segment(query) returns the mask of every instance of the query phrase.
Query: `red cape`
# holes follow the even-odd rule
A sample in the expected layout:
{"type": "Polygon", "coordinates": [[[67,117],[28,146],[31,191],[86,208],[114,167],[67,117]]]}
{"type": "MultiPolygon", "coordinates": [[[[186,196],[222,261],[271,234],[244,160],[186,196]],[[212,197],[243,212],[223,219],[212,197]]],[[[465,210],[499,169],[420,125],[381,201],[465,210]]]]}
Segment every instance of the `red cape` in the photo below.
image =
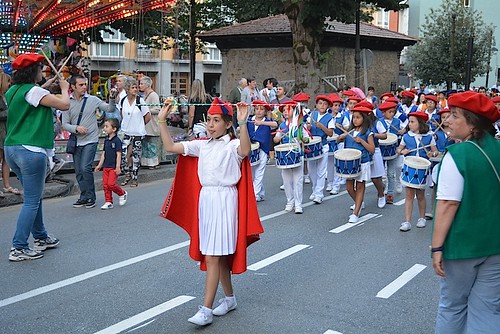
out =
{"type": "MultiPolygon", "coordinates": [[[[198,212],[199,196],[201,188],[197,172],[198,158],[179,155],[176,171],[172,185],[162,207],[161,216],[173,222],[184,229],[190,236],[189,256],[200,263],[200,269],[206,271],[205,259],[199,249],[199,229],[198,212]]],[[[246,261],[246,247],[260,239],[259,234],[264,232],[258,213],[251,175],[251,168],[247,157],[242,161],[241,178],[237,185],[238,193],[238,206],[239,214],[237,243],[235,253],[229,257],[229,264],[233,274],[237,274],[245,272],[247,268],[246,261]]]]}

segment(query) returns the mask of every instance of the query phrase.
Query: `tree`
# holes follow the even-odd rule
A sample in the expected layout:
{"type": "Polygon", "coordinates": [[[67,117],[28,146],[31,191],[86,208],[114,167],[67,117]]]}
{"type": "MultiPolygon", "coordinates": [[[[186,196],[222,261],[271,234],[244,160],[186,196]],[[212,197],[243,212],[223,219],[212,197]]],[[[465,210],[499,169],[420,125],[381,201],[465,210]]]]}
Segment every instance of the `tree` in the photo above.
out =
{"type": "MultiPolygon", "coordinates": [[[[356,18],[356,12],[361,4],[365,9],[374,6],[391,10],[397,10],[407,7],[398,0],[374,0],[362,2],[358,0],[338,0],[334,1],[316,0],[254,0],[250,1],[232,0],[207,0],[197,2],[194,9],[197,26],[197,33],[223,26],[278,14],[286,14],[290,22],[293,44],[296,91],[304,91],[317,94],[321,86],[320,63],[320,45],[328,19],[349,23],[354,23],[356,18]]],[[[119,20],[110,25],[114,28],[118,28],[129,37],[149,46],[158,47],[171,47],[171,43],[165,43],[166,38],[177,38],[178,46],[188,42],[189,34],[189,2],[185,0],[179,0],[169,11],[168,18],[161,22],[162,15],[158,12],[145,13],[143,17],[143,29],[138,29],[134,24],[134,19],[119,20]],[[142,37],[137,38],[137,32],[143,33],[142,37]],[[173,21],[174,13],[177,19],[173,21]]],[[[370,10],[362,10],[361,19],[367,21],[372,19],[370,10]]]]}
{"type": "Polygon", "coordinates": [[[469,37],[473,37],[473,49],[471,67],[471,82],[476,77],[486,72],[488,65],[488,52],[491,48],[492,42],[490,33],[493,29],[493,25],[485,25],[480,13],[469,8],[464,8],[462,0],[444,0],[437,10],[431,9],[422,28],[422,36],[418,43],[408,49],[408,71],[425,84],[439,85],[446,82],[448,90],[452,88],[452,82],[461,85],[466,85],[467,58],[467,47],[469,37]]]}

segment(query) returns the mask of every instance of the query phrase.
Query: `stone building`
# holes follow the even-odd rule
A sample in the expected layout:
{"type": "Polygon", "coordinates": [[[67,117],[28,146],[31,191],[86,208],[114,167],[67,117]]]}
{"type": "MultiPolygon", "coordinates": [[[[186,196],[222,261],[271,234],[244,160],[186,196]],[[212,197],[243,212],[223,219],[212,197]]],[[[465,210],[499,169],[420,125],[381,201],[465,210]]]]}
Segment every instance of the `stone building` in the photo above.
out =
{"type": "MultiPolygon", "coordinates": [[[[202,33],[199,37],[206,42],[215,43],[222,54],[221,94],[226,99],[231,89],[237,85],[238,80],[242,77],[255,77],[260,86],[263,80],[270,77],[276,77],[278,81],[293,82],[294,72],[292,45],[292,37],[288,18],[284,15],[276,15],[217,29],[202,33]]],[[[369,86],[374,86],[378,93],[394,88],[398,85],[400,57],[401,50],[405,47],[416,43],[416,39],[403,34],[380,28],[368,23],[361,23],[360,29],[361,43],[361,48],[366,50],[367,60],[366,81],[363,68],[361,72],[361,88],[365,90],[364,81],[369,86]]],[[[326,29],[323,40],[320,45],[324,60],[321,67],[324,85],[324,92],[330,92],[334,90],[334,86],[339,86],[345,84],[354,85],[355,63],[354,59],[355,43],[355,25],[331,21],[326,29]]]]}

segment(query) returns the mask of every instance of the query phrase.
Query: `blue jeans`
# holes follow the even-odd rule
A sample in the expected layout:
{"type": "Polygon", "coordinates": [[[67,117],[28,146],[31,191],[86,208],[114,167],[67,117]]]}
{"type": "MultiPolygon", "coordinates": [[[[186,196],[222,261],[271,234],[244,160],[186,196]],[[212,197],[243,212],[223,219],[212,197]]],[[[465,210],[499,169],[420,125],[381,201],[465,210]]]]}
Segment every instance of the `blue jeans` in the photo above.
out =
{"type": "Polygon", "coordinates": [[[470,333],[495,334],[500,333],[500,254],[486,257],[460,260],[444,260],[443,265],[446,275],[440,282],[440,297],[435,334],[455,334],[470,333]]]}
{"type": "Polygon", "coordinates": [[[45,182],[47,163],[47,156],[43,153],[33,152],[28,150],[22,146],[5,146],[4,149],[6,160],[10,167],[15,173],[23,186],[24,194],[24,198],[23,205],[19,214],[17,222],[16,231],[13,238],[13,247],[20,249],[25,249],[29,247],[28,240],[31,231],[35,239],[44,239],[48,236],[43,223],[42,201],[45,182]]]}
{"type": "Polygon", "coordinates": [[[95,158],[97,147],[97,143],[90,143],[83,146],[77,146],[75,154],[73,156],[76,179],[79,185],[80,191],[80,200],[90,200],[95,201],[96,197],[94,179],[94,175],[92,167],[95,158]]]}

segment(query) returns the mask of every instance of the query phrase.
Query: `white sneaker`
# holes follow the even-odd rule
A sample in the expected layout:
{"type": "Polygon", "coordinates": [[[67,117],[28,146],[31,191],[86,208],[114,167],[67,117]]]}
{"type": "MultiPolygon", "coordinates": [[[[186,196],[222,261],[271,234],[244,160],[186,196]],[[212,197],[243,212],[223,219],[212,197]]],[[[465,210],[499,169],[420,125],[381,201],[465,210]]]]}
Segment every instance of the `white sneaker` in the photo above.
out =
{"type": "Polygon", "coordinates": [[[197,313],[192,317],[187,320],[192,323],[200,326],[204,326],[212,323],[213,321],[213,317],[212,310],[204,306],[199,306],[199,309],[197,313]]]}
{"type": "Polygon", "coordinates": [[[264,197],[262,197],[258,195],[256,197],[256,201],[259,202],[260,202],[264,200],[264,197]]]}
{"type": "Polygon", "coordinates": [[[220,305],[213,310],[212,314],[216,316],[222,316],[235,309],[236,309],[237,304],[236,299],[233,295],[232,297],[225,297],[219,300],[220,305]]]}
{"type": "Polygon", "coordinates": [[[347,222],[351,223],[355,223],[354,224],[358,223],[359,219],[359,217],[357,215],[353,214],[352,213],[349,217],[349,221],[347,222]]]}
{"type": "Polygon", "coordinates": [[[408,222],[403,222],[402,224],[401,222],[400,231],[401,231],[405,232],[411,230],[411,224],[408,222]]]}
{"type": "Polygon", "coordinates": [[[331,195],[335,195],[339,193],[339,189],[337,188],[331,188],[333,189],[329,192],[331,195]]]}
{"type": "Polygon", "coordinates": [[[321,204],[322,202],[322,198],[320,197],[314,197],[313,200],[313,202],[317,204],[321,204]]]}
{"type": "Polygon", "coordinates": [[[285,188],[284,184],[280,186],[279,189],[281,190],[285,190],[285,188]]]}
{"type": "Polygon", "coordinates": [[[402,184],[401,183],[397,183],[396,186],[396,193],[401,194],[403,190],[402,184]]]}
{"type": "Polygon", "coordinates": [[[126,204],[127,200],[128,193],[125,190],[125,194],[121,196],[119,196],[119,205],[122,206],[126,204]]]}
{"type": "Polygon", "coordinates": [[[293,209],[294,205],[292,204],[286,204],[285,209],[283,209],[287,212],[291,212],[293,209]]]}
{"type": "Polygon", "coordinates": [[[384,208],[386,204],[386,200],[384,195],[383,197],[379,198],[378,199],[378,207],[380,208],[384,208]]]}
{"type": "Polygon", "coordinates": [[[304,183],[306,184],[310,184],[311,182],[310,177],[308,176],[304,176],[304,183]]]}
{"type": "MultiPolygon", "coordinates": [[[[350,205],[350,210],[354,210],[355,209],[355,205],[354,203],[351,207],[350,205]]],[[[363,202],[362,201],[361,209],[364,209],[365,207],[365,203],[363,202]]]]}
{"type": "Polygon", "coordinates": [[[310,201],[314,200],[315,196],[314,194],[311,194],[309,198],[309,200],[312,200],[310,201]]]}
{"type": "Polygon", "coordinates": [[[426,227],[426,222],[425,218],[419,218],[416,225],[417,228],[422,228],[426,227]]]}
{"type": "Polygon", "coordinates": [[[113,203],[107,202],[105,204],[101,206],[101,209],[104,210],[112,209],[114,207],[113,203]]]}
{"type": "Polygon", "coordinates": [[[329,192],[330,191],[332,190],[332,185],[328,184],[326,187],[325,191],[329,192]]]}
{"type": "Polygon", "coordinates": [[[303,211],[302,207],[298,206],[300,207],[295,207],[295,214],[302,214],[303,212],[303,211]]]}

